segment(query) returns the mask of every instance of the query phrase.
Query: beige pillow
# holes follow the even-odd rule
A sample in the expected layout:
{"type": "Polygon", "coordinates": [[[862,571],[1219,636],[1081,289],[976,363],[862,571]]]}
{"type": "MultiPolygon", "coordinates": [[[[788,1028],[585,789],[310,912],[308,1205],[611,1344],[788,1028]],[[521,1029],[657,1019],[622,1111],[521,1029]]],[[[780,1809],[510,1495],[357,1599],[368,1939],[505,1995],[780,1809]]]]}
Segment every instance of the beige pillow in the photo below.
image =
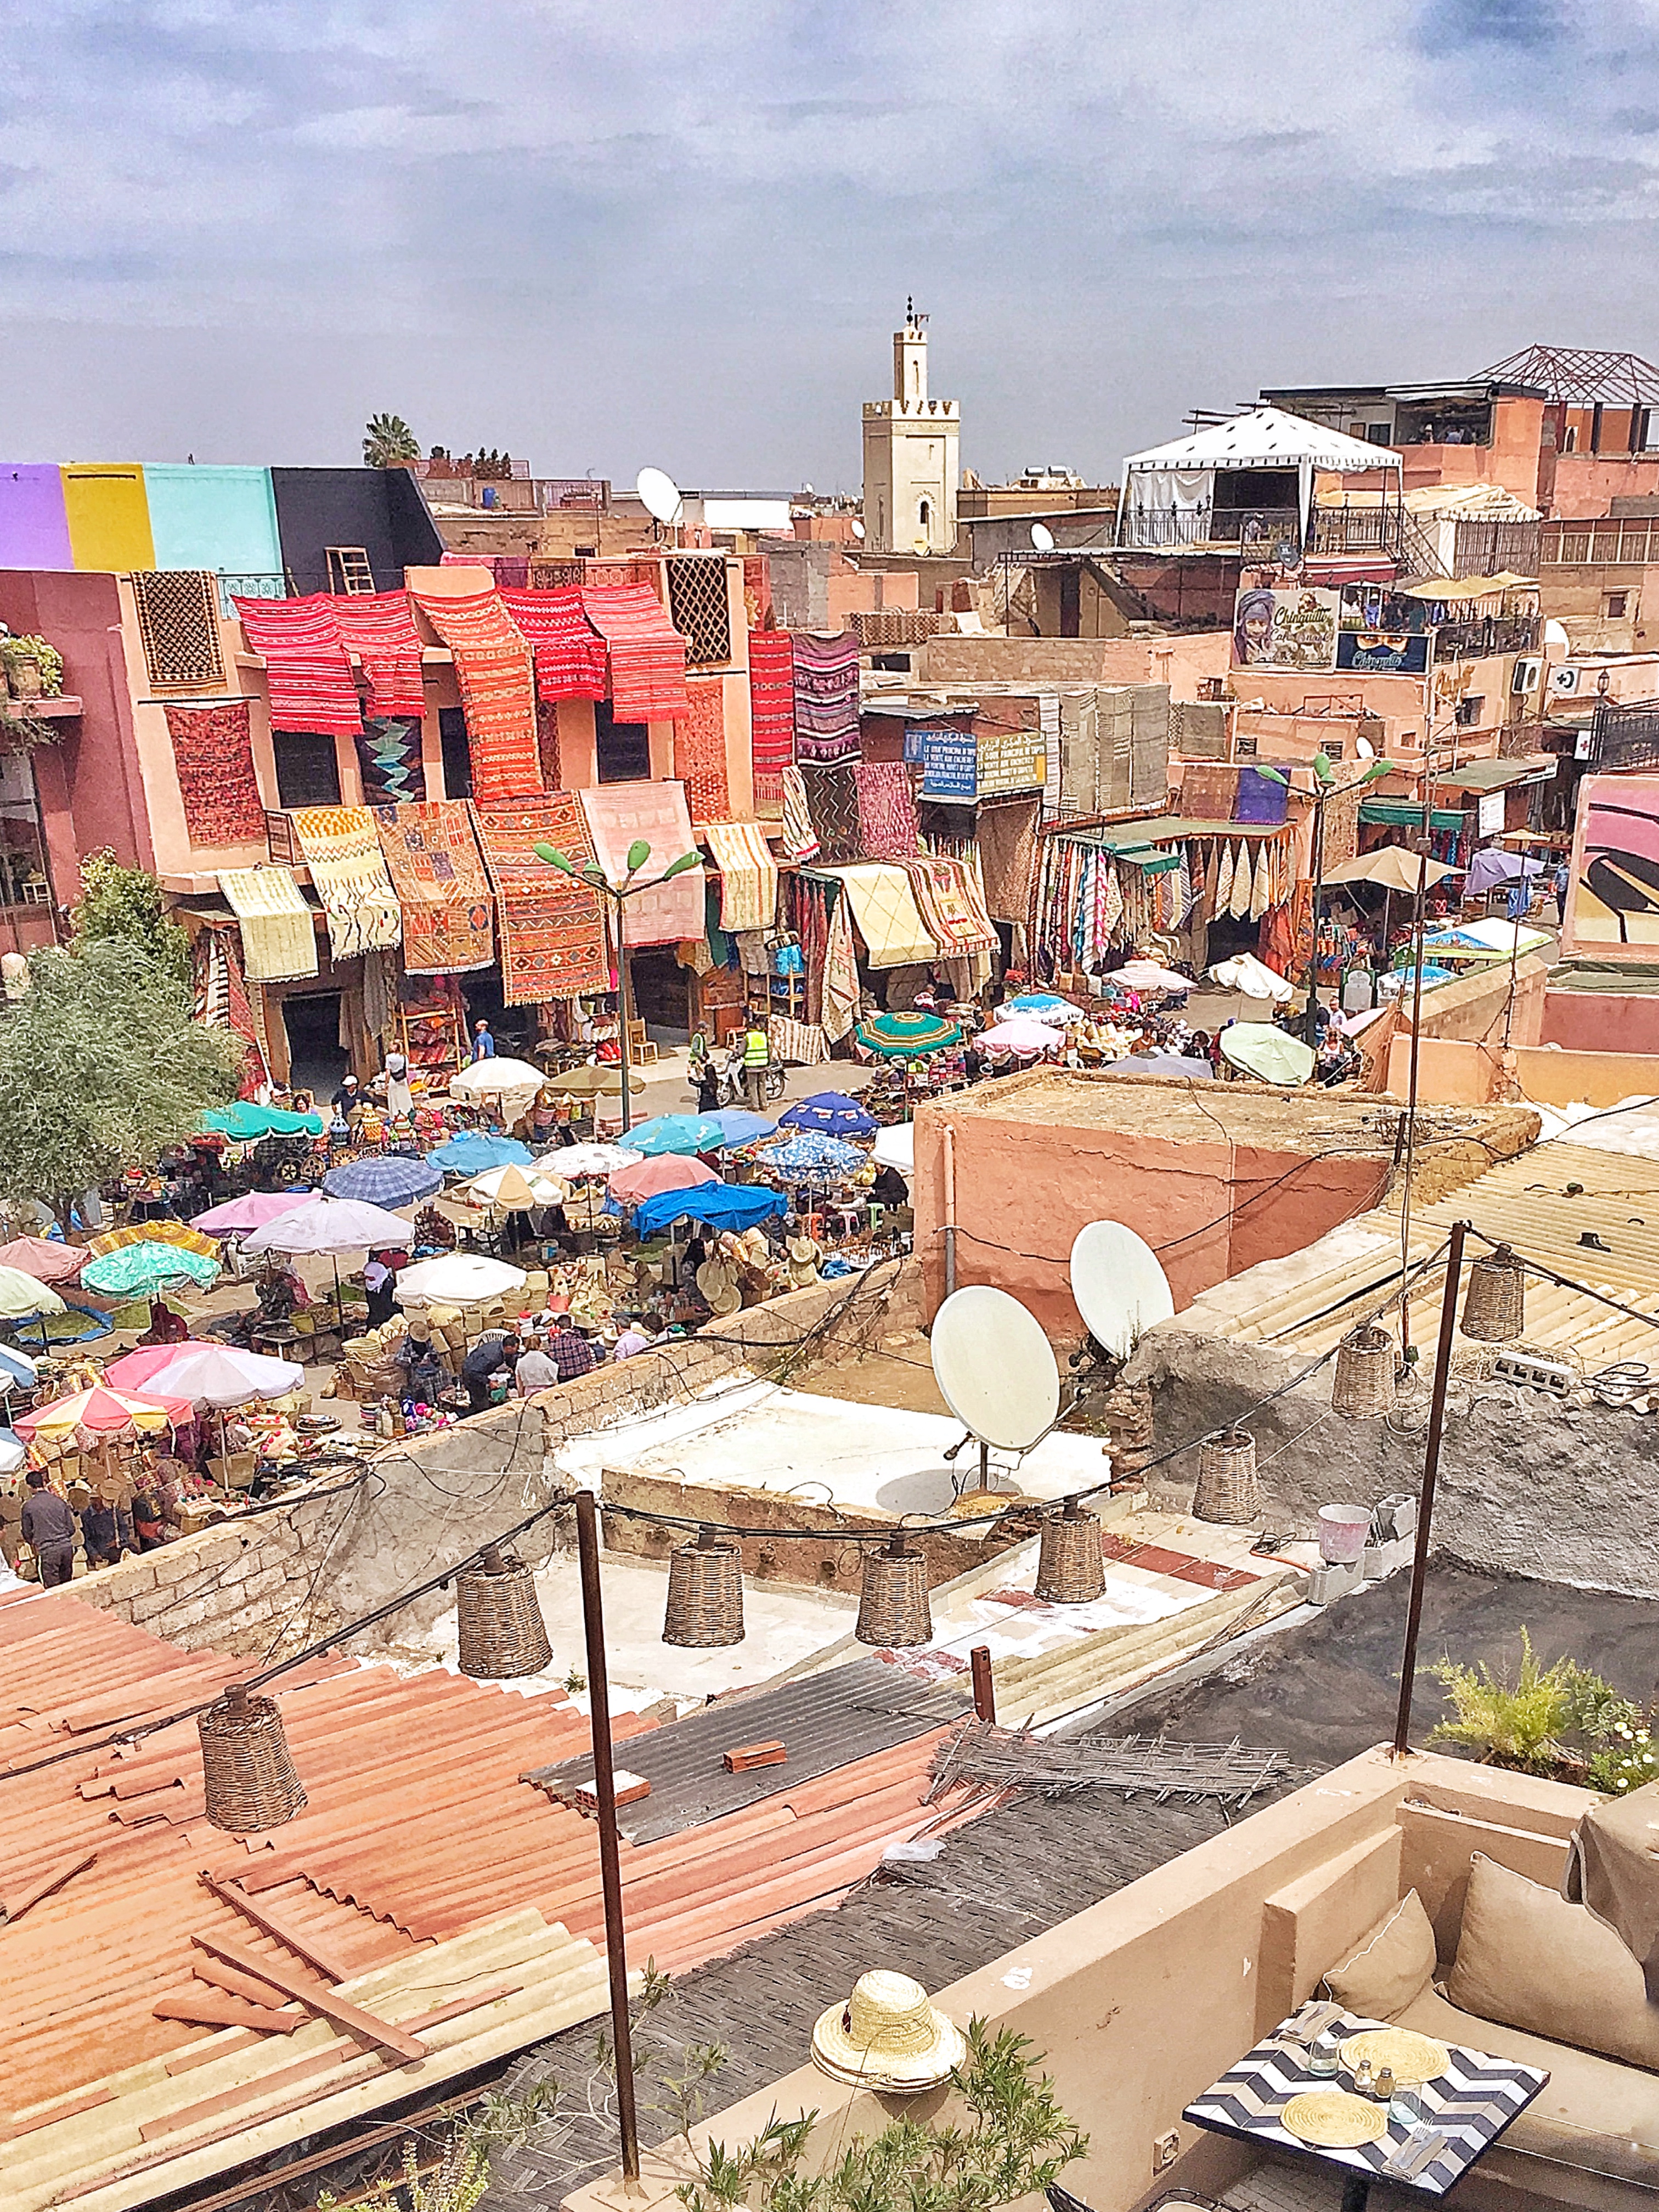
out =
{"type": "Polygon", "coordinates": [[[1418,1997],[1431,1981],[1436,1964],[1436,1944],[1432,1926],[1415,1890],[1412,1889],[1388,1917],[1371,1929],[1356,1953],[1346,1963],[1328,1972],[1323,1980],[1332,1996],[1352,2013],[1372,2020],[1391,2021],[1418,1997]]]}
{"type": "Polygon", "coordinates": [[[1643,1968],[1615,1935],[1580,1905],[1477,1853],[1472,1860],[1457,1954],[1446,1989],[1449,2000],[1462,2011],[1652,2070],[1659,2070],[1659,2007],[1647,2003],[1643,1968]]]}

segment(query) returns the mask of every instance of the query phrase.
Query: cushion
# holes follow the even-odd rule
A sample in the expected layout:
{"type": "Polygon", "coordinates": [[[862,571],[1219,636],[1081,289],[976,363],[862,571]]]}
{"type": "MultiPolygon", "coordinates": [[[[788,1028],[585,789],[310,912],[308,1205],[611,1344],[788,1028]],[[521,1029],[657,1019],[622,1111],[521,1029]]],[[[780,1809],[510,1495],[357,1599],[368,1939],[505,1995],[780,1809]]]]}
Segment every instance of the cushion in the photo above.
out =
{"type": "Polygon", "coordinates": [[[1540,2067],[1551,2075],[1539,2096],[1502,2136],[1498,2147],[1650,2185],[1659,2165],[1659,2079],[1652,2074],[1472,2015],[1454,2007],[1429,1987],[1418,1996],[1395,2023],[1450,2044],[1458,2044],[1491,2057],[1540,2067]]]}
{"type": "Polygon", "coordinates": [[[1470,1870],[1457,1954],[1445,1990],[1450,2002],[1464,2012],[1647,2069],[1659,2070],[1659,2007],[1647,2003],[1643,1969],[1617,1936],[1583,1908],[1480,1854],[1474,1854],[1470,1870]]]}
{"type": "Polygon", "coordinates": [[[1359,2016],[1390,2021],[1429,1984],[1436,1966],[1436,1944],[1432,1926],[1414,1888],[1370,1931],[1351,1959],[1327,1972],[1323,1979],[1333,1998],[1359,2016]]]}

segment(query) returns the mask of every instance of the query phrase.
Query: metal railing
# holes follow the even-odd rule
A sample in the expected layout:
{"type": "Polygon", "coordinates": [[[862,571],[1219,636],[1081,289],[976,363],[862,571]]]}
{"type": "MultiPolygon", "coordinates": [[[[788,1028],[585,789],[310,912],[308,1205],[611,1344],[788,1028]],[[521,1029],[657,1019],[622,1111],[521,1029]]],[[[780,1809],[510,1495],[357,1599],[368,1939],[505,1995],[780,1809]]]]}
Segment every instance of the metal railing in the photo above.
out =
{"type": "Polygon", "coordinates": [[[1214,544],[1239,547],[1270,555],[1274,545],[1287,539],[1300,547],[1300,518],[1296,508],[1222,509],[1205,507],[1178,509],[1139,509],[1125,514],[1121,550],[1162,550],[1214,544]]]}
{"type": "Polygon", "coordinates": [[[1315,555],[1374,552],[1392,556],[1399,555],[1402,520],[1398,508],[1316,507],[1311,514],[1308,550],[1315,555]]]}
{"type": "Polygon", "coordinates": [[[1476,519],[1457,520],[1455,532],[1454,574],[1459,577],[1489,576],[1506,572],[1534,576],[1540,556],[1540,524],[1536,520],[1476,519]]]}
{"type": "Polygon", "coordinates": [[[1539,645],[1542,619],[1537,616],[1502,615],[1472,617],[1440,624],[1436,629],[1435,653],[1437,662],[1495,654],[1534,652],[1539,645]]]}

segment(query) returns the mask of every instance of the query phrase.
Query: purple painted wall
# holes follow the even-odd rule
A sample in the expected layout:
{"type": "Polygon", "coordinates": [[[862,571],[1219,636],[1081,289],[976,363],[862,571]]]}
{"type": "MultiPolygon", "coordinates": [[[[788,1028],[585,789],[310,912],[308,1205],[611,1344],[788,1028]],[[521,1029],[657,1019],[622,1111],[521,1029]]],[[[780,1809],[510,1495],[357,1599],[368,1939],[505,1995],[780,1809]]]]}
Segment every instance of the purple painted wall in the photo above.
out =
{"type": "Polygon", "coordinates": [[[60,470],[56,465],[0,465],[0,568],[27,569],[70,569],[74,568],[60,470]]]}

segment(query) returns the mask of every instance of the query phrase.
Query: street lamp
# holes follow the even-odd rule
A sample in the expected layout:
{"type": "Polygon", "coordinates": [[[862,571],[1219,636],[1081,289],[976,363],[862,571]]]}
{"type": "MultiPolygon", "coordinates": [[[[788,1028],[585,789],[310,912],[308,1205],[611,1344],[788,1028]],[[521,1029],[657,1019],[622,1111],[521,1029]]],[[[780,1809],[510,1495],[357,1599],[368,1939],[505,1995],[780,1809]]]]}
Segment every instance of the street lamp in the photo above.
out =
{"type": "MultiPolygon", "coordinates": [[[[1392,763],[1381,760],[1372,762],[1361,775],[1339,785],[1331,761],[1322,750],[1316,754],[1311,766],[1315,780],[1312,860],[1313,886],[1310,923],[1310,945],[1304,1039],[1310,1048],[1317,1048],[1319,1038],[1317,983],[1319,907],[1323,878],[1324,809],[1328,799],[1360,789],[1392,772],[1392,763]]],[[[1291,789],[1289,775],[1257,762],[1256,774],[1291,789]]]]}
{"type": "Polygon", "coordinates": [[[701,853],[694,849],[676,859],[660,875],[643,883],[635,879],[650,859],[652,848],[647,842],[637,839],[629,846],[625,859],[626,872],[620,884],[613,885],[597,861],[576,862],[550,843],[536,842],[532,848],[540,860],[596,892],[610,903],[614,920],[617,955],[622,1097],[621,1131],[625,1137],[630,1127],[629,974],[623,934],[623,910],[627,899],[653,889],[702,863],[701,853]]]}

